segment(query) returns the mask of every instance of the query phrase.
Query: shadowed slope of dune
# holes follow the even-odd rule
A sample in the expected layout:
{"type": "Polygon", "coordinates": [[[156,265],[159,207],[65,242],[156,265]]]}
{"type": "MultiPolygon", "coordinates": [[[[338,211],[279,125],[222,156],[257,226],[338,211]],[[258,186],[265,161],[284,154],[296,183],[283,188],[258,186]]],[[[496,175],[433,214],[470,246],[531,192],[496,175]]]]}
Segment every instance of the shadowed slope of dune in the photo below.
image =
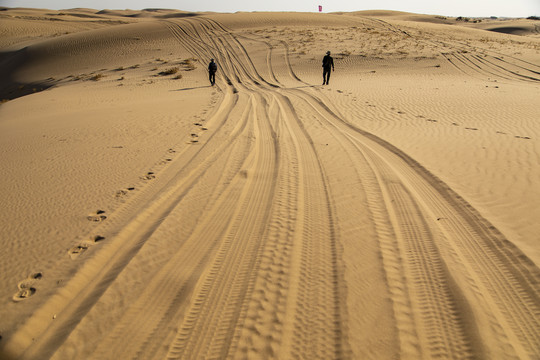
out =
{"type": "Polygon", "coordinates": [[[28,62],[31,56],[29,53],[28,48],[26,48],[16,51],[0,53],[0,77],[2,80],[0,83],[0,101],[12,100],[24,96],[48,89],[56,83],[52,78],[47,79],[41,78],[28,81],[18,81],[15,75],[19,69],[24,68],[28,62]]]}
{"type": "Polygon", "coordinates": [[[485,27],[484,29],[490,31],[507,34],[524,36],[529,35],[540,35],[540,24],[527,24],[529,23],[521,24],[517,23],[516,25],[508,25],[498,26],[494,24],[490,26],[485,27]]]}
{"type": "Polygon", "coordinates": [[[176,18],[196,16],[199,15],[196,13],[176,10],[172,10],[156,8],[148,8],[150,9],[134,10],[102,10],[96,13],[101,14],[112,16],[132,18],[176,18]]]}

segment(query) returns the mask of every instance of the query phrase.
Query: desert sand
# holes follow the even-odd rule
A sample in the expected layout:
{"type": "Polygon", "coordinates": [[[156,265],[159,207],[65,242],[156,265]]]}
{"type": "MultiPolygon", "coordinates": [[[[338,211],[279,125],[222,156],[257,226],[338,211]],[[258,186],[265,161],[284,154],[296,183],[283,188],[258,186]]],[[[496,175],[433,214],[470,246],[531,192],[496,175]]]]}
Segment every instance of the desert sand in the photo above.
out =
{"type": "Polygon", "coordinates": [[[0,359],[540,359],[540,21],[521,19],[484,19],[478,23],[437,16],[383,11],[326,14],[306,13],[196,13],[156,9],[130,11],[79,9],[62,10],[0,8],[0,149],[2,169],[0,229],[0,359]],[[322,86],[321,60],[331,50],[336,65],[328,86],[322,86]],[[205,68],[212,57],[218,62],[217,85],[211,88],[205,68]]]}

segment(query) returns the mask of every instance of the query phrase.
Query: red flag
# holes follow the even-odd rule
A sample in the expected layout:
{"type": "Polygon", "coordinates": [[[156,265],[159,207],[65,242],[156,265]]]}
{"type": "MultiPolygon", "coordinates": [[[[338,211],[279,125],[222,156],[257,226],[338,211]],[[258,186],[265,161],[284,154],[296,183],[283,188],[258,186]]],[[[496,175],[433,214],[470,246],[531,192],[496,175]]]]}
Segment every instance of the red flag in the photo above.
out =
{"type": "Polygon", "coordinates": [[[319,12],[322,12],[322,7],[323,6],[319,5],[319,12]]]}

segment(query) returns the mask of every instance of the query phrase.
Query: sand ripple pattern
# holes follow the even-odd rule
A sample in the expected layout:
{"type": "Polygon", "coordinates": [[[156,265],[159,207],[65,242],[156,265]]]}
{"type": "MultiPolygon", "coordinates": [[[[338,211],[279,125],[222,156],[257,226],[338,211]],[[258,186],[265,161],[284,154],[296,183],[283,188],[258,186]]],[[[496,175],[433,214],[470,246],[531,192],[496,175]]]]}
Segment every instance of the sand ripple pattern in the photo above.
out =
{"type": "MultiPolygon", "coordinates": [[[[357,340],[346,306],[355,295],[347,281],[355,265],[344,260],[344,253],[357,241],[369,242],[380,251],[380,263],[392,311],[386,315],[396,339],[394,357],[405,359],[466,359],[485,358],[532,359],[540,357],[539,269],[460,196],[401,150],[352,124],[342,110],[332,105],[318,87],[309,86],[296,76],[289,62],[287,44],[266,39],[255,39],[267,47],[267,55],[261,63],[251,57],[245,40],[210,18],[196,17],[161,21],[175,39],[199,59],[215,58],[220,65],[218,87],[223,96],[208,117],[209,135],[201,136],[197,145],[186,147],[146,189],[129,200],[118,214],[109,214],[102,226],[116,229],[116,236],[82,266],[76,275],[4,345],[4,349],[21,358],[152,359],[322,359],[377,358],[377,354],[357,354],[351,345],[357,340]],[[376,236],[364,238],[353,229],[357,214],[365,214],[373,224],[376,236]],[[362,189],[365,203],[344,197],[340,182],[347,181],[362,189]],[[337,146],[342,158],[333,160],[325,151],[326,146],[337,146]],[[138,281],[128,281],[143,268],[145,273],[138,281]]],[[[446,58],[468,72],[481,65],[486,73],[496,73],[516,81],[530,81],[494,57],[480,58],[455,52],[446,58]]],[[[362,301],[386,301],[369,295],[362,301]]]]}

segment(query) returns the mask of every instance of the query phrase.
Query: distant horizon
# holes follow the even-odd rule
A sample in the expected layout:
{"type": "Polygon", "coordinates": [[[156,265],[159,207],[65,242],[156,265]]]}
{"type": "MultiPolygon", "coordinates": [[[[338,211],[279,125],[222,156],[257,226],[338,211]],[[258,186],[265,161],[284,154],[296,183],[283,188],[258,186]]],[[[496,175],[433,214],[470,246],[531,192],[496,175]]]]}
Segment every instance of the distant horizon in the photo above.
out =
{"type": "MultiPolygon", "coordinates": [[[[95,10],[96,12],[105,11],[137,11],[160,10],[167,10],[194,13],[222,13],[226,14],[243,13],[262,13],[266,12],[271,13],[318,13],[318,11],[306,11],[284,10],[248,10],[226,11],[202,10],[189,10],[166,7],[127,8],[106,8],[82,7],[82,6],[62,8],[39,7],[17,6],[5,6],[0,3],[0,8],[15,9],[32,9],[55,10],[57,11],[82,9],[95,10]]],[[[463,17],[472,18],[486,18],[509,19],[516,19],[532,17],[538,16],[535,14],[523,16],[508,16],[486,15],[473,16],[469,15],[450,15],[438,13],[428,13],[399,10],[385,9],[363,9],[361,10],[356,10],[344,11],[340,10],[324,12],[321,13],[328,14],[363,12],[384,11],[401,13],[418,15],[437,16],[443,16],[451,18],[463,17]]]]}
{"type": "Polygon", "coordinates": [[[504,0],[455,0],[450,3],[436,0],[410,0],[406,2],[398,0],[365,0],[359,5],[356,1],[348,0],[334,0],[330,2],[323,0],[312,1],[300,0],[293,2],[289,0],[274,0],[267,2],[255,2],[244,0],[230,0],[226,2],[218,2],[214,0],[200,0],[196,2],[179,0],[44,0],[0,0],[0,6],[14,8],[31,8],[57,10],[64,10],[78,8],[88,8],[98,10],[125,10],[166,9],[193,12],[208,12],[225,13],[248,12],[318,12],[318,5],[322,6],[323,13],[366,11],[380,10],[387,11],[397,11],[417,14],[436,15],[451,17],[464,17],[487,18],[495,16],[501,18],[524,18],[532,16],[540,16],[540,0],[515,0],[511,2],[504,0]]]}

